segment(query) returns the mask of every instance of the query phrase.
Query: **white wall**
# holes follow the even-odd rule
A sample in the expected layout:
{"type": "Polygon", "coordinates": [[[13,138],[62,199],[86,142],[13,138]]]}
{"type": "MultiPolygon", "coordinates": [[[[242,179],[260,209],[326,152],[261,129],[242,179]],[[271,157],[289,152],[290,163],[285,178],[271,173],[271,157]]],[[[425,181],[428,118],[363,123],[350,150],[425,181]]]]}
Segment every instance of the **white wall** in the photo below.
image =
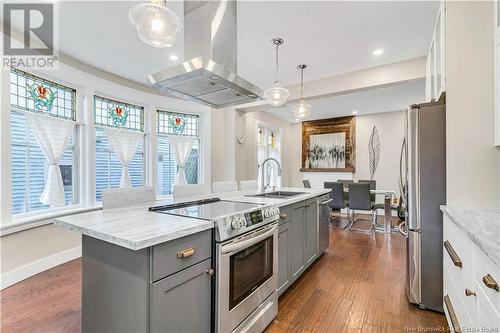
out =
{"type": "MultiPolygon", "coordinates": [[[[399,163],[401,147],[404,135],[404,111],[398,112],[390,112],[356,117],[356,171],[354,175],[354,180],[366,179],[370,179],[368,144],[374,125],[377,129],[380,141],[380,157],[378,166],[373,178],[377,181],[377,189],[394,190],[399,197],[399,163]]],[[[383,197],[379,196],[377,202],[383,203],[383,197]]]]}
{"type": "Polygon", "coordinates": [[[280,129],[282,137],[281,142],[282,150],[281,154],[282,174],[282,186],[302,186],[296,177],[299,173],[300,165],[301,137],[300,126],[293,124],[293,125],[266,112],[259,111],[253,112],[246,112],[235,111],[235,131],[233,139],[235,152],[235,177],[236,181],[257,179],[257,130],[259,122],[280,129]],[[239,133],[243,133],[246,137],[246,142],[242,144],[237,143],[235,136],[239,133]]]}
{"type": "MultiPolygon", "coordinates": [[[[370,179],[368,147],[368,143],[374,126],[376,126],[379,135],[380,143],[380,160],[374,178],[377,182],[377,189],[394,190],[399,197],[399,161],[401,146],[404,134],[404,111],[399,111],[357,116],[356,119],[356,173],[342,172],[325,173],[323,172],[314,172],[302,173],[302,178],[310,180],[312,187],[322,188],[325,181],[336,181],[339,179],[352,179],[356,181],[362,179],[370,179]]],[[[383,203],[383,196],[377,196],[377,202],[383,203]]]]}
{"type": "MultiPolygon", "coordinates": [[[[156,141],[155,127],[153,123],[155,110],[159,108],[164,110],[195,113],[200,115],[202,126],[202,178],[204,182],[211,183],[211,128],[210,109],[199,104],[140,91],[90,74],[61,63],[59,70],[44,73],[43,76],[54,81],[76,88],[78,92],[85,94],[89,102],[95,94],[145,106],[146,131],[151,139],[151,144],[147,146],[147,151],[150,155],[149,161],[156,161],[155,145],[156,141]]],[[[51,265],[55,265],[72,258],[81,246],[80,236],[76,234],[52,225],[47,225],[0,237],[0,251],[1,260],[0,271],[3,280],[8,281],[16,277],[26,277],[27,273],[35,274],[37,268],[46,269],[51,265]]],[[[4,178],[6,165],[10,165],[10,137],[2,130],[2,152],[1,156],[2,174],[2,188],[10,188],[4,178]]],[[[4,214],[10,207],[10,200],[5,200],[10,196],[1,196],[2,204],[2,218],[0,222],[1,227],[12,225],[17,222],[10,219],[10,214],[4,214]]],[[[156,175],[154,163],[147,163],[146,167],[149,175],[146,182],[150,185],[156,184],[156,175]]],[[[10,105],[2,102],[2,122],[6,121],[6,115],[10,114],[10,105]]],[[[82,113],[90,122],[93,118],[92,103],[88,103],[88,108],[82,113]]],[[[87,159],[82,161],[82,168],[93,168],[93,162],[87,159]]],[[[2,88],[2,100],[9,99],[9,88],[2,88]]],[[[2,70],[2,82],[8,82],[8,70],[2,70]]],[[[81,200],[89,201],[89,195],[81,200]]],[[[92,185],[87,192],[92,193],[92,185]]],[[[84,131],[89,127],[83,126],[84,131]]]]}
{"type": "MultiPolygon", "coordinates": [[[[234,148],[235,136],[235,122],[235,111],[232,109],[211,109],[211,147],[212,151],[211,168],[212,170],[211,181],[229,181],[235,179],[235,152],[234,148]]],[[[211,184],[211,182],[206,183],[211,184]]]]}
{"type": "Polygon", "coordinates": [[[446,72],[447,122],[446,126],[447,148],[447,204],[453,206],[484,207],[500,207],[500,150],[493,146],[494,125],[493,64],[493,1],[464,2],[446,1],[446,72]]]}

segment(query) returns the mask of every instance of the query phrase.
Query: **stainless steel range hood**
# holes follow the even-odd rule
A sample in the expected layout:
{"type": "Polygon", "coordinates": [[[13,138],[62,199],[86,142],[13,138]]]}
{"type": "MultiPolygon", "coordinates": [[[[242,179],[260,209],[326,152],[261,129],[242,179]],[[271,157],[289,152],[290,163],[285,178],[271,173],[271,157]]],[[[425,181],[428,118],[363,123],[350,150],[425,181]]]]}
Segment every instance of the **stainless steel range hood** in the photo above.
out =
{"type": "Polygon", "coordinates": [[[176,66],[148,76],[150,83],[155,87],[176,96],[186,99],[196,101],[214,108],[219,108],[246,103],[261,99],[263,94],[262,90],[237,75],[237,8],[236,1],[221,0],[223,1],[184,1],[184,55],[185,59],[190,59],[176,66]]]}

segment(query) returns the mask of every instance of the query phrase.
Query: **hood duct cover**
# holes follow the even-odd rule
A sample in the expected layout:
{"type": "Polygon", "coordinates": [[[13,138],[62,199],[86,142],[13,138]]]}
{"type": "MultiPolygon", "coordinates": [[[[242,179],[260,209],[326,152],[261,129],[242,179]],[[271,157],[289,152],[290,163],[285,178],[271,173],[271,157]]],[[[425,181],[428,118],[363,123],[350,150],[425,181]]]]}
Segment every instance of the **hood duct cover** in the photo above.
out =
{"type": "Polygon", "coordinates": [[[184,1],[184,27],[185,59],[190,59],[178,65],[148,76],[149,82],[155,87],[175,96],[196,101],[214,108],[219,108],[246,103],[262,99],[263,91],[249,82],[237,76],[237,8],[236,1],[221,0],[223,1],[184,1]]]}

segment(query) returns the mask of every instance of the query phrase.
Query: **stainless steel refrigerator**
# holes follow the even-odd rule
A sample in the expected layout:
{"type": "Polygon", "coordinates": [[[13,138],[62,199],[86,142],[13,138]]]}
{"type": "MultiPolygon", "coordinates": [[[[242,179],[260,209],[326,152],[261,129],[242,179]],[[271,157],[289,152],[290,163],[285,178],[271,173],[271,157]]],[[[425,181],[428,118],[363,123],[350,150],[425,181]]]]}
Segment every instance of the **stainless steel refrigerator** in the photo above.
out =
{"type": "Polygon", "coordinates": [[[405,121],[405,136],[401,153],[400,164],[400,187],[403,203],[406,207],[405,222],[399,227],[406,240],[407,272],[406,291],[409,302],[417,304],[422,308],[429,309],[442,312],[443,280],[443,227],[443,218],[439,206],[446,203],[446,153],[445,116],[446,108],[444,102],[434,102],[425,104],[413,105],[406,110],[405,121]]]}

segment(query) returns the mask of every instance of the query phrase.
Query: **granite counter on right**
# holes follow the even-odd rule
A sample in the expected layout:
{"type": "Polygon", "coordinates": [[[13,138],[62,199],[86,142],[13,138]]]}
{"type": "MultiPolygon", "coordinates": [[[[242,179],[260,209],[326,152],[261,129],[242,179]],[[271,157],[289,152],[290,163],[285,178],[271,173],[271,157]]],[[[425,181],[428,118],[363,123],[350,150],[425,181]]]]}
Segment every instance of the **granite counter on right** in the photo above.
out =
{"type": "Polygon", "coordinates": [[[454,332],[467,331],[480,331],[500,332],[500,208],[469,208],[442,206],[443,218],[443,301],[445,313],[450,327],[454,332]]]}

